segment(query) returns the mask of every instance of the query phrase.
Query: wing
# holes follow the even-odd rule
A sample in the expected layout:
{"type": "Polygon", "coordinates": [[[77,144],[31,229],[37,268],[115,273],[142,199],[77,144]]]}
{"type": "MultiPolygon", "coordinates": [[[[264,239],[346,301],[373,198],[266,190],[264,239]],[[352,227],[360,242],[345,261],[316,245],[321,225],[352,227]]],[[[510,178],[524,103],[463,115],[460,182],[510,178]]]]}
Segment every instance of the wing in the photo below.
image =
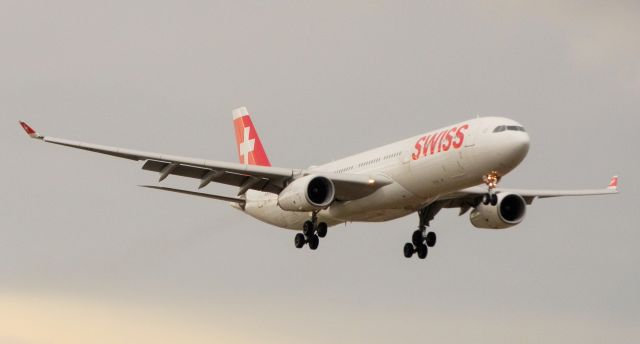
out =
{"type": "MultiPolygon", "coordinates": [[[[527,204],[531,204],[535,198],[549,198],[554,197],[577,196],[608,195],[618,193],[618,176],[613,176],[609,184],[606,188],[596,189],[560,190],[536,189],[525,189],[497,188],[493,190],[497,193],[512,193],[517,194],[523,197],[527,204]]],[[[471,208],[476,206],[480,203],[481,199],[487,192],[486,187],[477,186],[442,196],[438,201],[444,208],[460,208],[461,215],[471,208]]]]}
{"type": "MultiPolygon", "coordinates": [[[[163,181],[168,175],[175,175],[192,178],[199,180],[199,188],[203,188],[211,182],[215,182],[239,187],[238,196],[250,189],[279,194],[291,180],[310,173],[303,170],[297,169],[252,165],[186,157],[121,148],[69,140],[41,135],[26,123],[20,122],[21,126],[30,137],[50,143],[137,161],[145,161],[142,169],[159,173],[159,181],[163,181]]],[[[366,196],[381,187],[390,184],[392,181],[382,176],[374,176],[355,174],[338,174],[318,172],[316,174],[325,176],[333,181],[336,188],[336,198],[342,200],[351,200],[366,196]]]]}

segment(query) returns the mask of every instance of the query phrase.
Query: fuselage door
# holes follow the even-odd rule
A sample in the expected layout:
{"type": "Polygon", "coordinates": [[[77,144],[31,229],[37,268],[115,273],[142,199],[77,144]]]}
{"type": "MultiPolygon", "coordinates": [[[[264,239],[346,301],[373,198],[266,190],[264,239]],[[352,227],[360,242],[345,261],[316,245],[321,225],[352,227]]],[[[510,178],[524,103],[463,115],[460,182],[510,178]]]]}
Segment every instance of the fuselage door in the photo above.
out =
{"type": "Polygon", "coordinates": [[[468,129],[464,134],[464,142],[463,147],[474,147],[476,143],[476,138],[479,133],[480,128],[476,125],[470,125],[468,129]]]}
{"type": "Polygon", "coordinates": [[[474,163],[475,159],[479,158],[477,155],[478,140],[480,136],[486,128],[479,126],[478,121],[474,121],[469,127],[469,129],[465,132],[464,141],[459,157],[459,162],[463,168],[468,170],[474,163]]]}
{"type": "Polygon", "coordinates": [[[403,164],[407,164],[412,161],[411,153],[409,150],[403,149],[403,151],[401,153],[401,159],[403,164]]]}

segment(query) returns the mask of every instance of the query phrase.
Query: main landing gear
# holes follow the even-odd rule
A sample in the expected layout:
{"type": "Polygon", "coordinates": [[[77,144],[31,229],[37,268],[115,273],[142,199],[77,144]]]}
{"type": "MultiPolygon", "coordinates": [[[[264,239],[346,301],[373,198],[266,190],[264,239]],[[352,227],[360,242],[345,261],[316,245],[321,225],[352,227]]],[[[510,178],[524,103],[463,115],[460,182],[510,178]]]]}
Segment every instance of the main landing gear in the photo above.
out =
{"type": "Polygon", "coordinates": [[[403,248],[403,253],[406,258],[411,258],[415,252],[419,259],[425,259],[428,254],[428,248],[436,245],[436,234],[432,231],[427,232],[427,227],[429,226],[429,222],[432,220],[442,207],[442,206],[437,203],[433,203],[423,208],[418,211],[419,219],[419,225],[417,230],[413,232],[411,242],[406,243],[403,248]]]}
{"type": "Polygon", "coordinates": [[[323,238],[326,236],[328,227],[326,223],[322,222],[318,223],[317,216],[317,212],[313,212],[311,220],[304,221],[302,233],[298,233],[294,238],[295,248],[302,248],[306,244],[308,244],[310,249],[313,250],[317,249],[319,242],[319,238],[323,238]]]}
{"type": "Polygon", "coordinates": [[[487,185],[488,189],[488,193],[483,196],[482,201],[483,205],[489,205],[496,206],[498,202],[497,194],[494,193],[494,189],[496,188],[498,183],[500,179],[496,171],[492,171],[483,177],[483,182],[487,185]]]}

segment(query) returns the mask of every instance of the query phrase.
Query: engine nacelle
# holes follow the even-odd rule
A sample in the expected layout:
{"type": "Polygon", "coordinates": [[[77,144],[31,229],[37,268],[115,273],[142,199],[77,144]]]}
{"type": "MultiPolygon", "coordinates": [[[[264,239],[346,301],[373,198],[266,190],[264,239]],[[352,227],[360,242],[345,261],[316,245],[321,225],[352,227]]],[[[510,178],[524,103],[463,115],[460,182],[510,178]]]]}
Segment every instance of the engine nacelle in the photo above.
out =
{"type": "Polygon", "coordinates": [[[311,211],[323,209],[329,206],[333,201],[335,197],[335,188],[333,183],[328,177],[309,175],[295,180],[284,189],[278,196],[278,204],[281,209],[289,211],[311,211]]]}
{"type": "Polygon", "coordinates": [[[526,202],[520,195],[508,193],[497,193],[498,201],[496,206],[481,203],[470,213],[470,220],[473,225],[478,228],[493,229],[503,229],[511,227],[520,223],[524,219],[526,211],[526,202]]]}

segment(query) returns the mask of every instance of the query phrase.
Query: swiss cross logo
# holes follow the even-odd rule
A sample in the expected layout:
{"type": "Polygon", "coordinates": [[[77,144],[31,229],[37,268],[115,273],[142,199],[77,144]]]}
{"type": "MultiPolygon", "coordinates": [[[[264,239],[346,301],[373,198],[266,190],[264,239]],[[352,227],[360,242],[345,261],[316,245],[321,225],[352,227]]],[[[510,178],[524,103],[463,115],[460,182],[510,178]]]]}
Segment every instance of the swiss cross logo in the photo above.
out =
{"type": "Polygon", "coordinates": [[[246,165],[271,166],[263,147],[257,131],[251,120],[246,108],[240,108],[233,111],[234,121],[234,128],[238,160],[241,164],[246,165]]]}
{"type": "Polygon", "coordinates": [[[253,152],[254,151],[255,139],[249,139],[250,132],[251,128],[249,127],[245,127],[244,129],[243,140],[240,144],[239,147],[240,153],[243,158],[244,165],[245,164],[249,164],[249,153],[253,152]]]}

